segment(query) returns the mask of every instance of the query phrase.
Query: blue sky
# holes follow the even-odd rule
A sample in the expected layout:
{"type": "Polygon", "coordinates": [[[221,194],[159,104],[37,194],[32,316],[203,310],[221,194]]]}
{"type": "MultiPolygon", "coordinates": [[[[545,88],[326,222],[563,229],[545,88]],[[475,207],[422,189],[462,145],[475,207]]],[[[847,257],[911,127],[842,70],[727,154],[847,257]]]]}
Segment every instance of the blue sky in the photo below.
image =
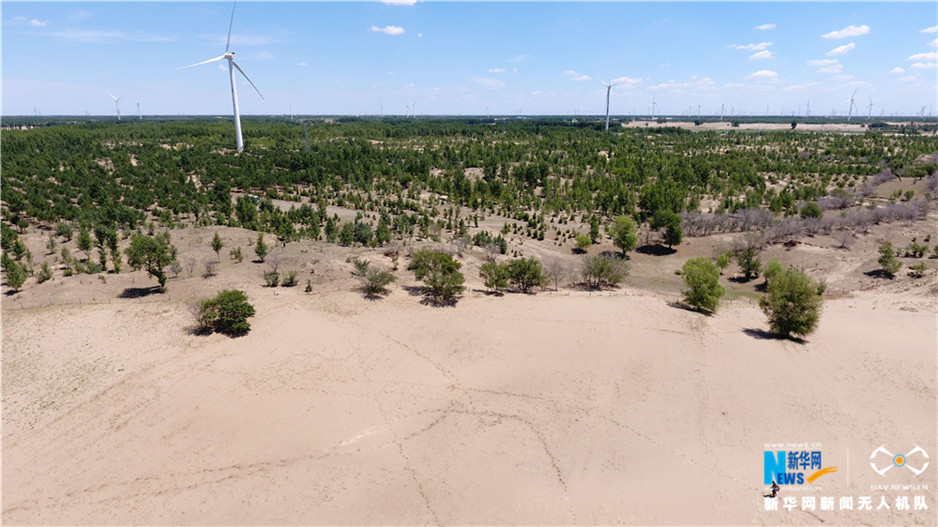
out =
{"type": "MultiPolygon", "coordinates": [[[[923,106],[937,114],[938,8],[934,2],[879,3],[867,2],[455,2],[398,0],[391,2],[239,2],[236,6],[231,47],[238,63],[264,95],[263,100],[239,75],[238,92],[242,114],[289,114],[308,114],[391,115],[413,111],[420,115],[551,114],[603,114],[606,90],[599,79],[620,83],[612,89],[611,114],[648,114],[654,99],[657,115],[719,114],[775,114],[845,115],[856,90],[854,115],[876,115],[917,115],[923,106]]],[[[223,54],[232,2],[2,2],[2,115],[114,115],[114,104],[107,91],[119,96],[122,115],[135,115],[138,101],[144,114],[231,114],[229,77],[223,61],[185,69],[178,68],[223,54]]]]}

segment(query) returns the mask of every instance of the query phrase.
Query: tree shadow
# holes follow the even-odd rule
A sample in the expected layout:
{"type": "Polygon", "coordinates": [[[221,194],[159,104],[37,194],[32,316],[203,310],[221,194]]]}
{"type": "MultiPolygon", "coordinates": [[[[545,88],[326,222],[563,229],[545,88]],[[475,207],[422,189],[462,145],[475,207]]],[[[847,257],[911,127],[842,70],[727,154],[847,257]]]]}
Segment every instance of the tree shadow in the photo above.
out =
{"type": "Polygon", "coordinates": [[[656,256],[665,256],[674,254],[677,252],[676,249],[666,247],[662,245],[658,244],[652,245],[644,245],[636,249],[636,252],[649,255],[656,256]]]}
{"type": "Polygon", "coordinates": [[[425,289],[423,286],[401,286],[410,296],[423,296],[425,289]]]}
{"type": "Polygon", "coordinates": [[[880,269],[876,269],[870,271],[864,272],[864,276],[865,275],[872,278],[893,280],[896,276],[887,274],[884,270],[880,269]]]}
{"type": "Polygon", "coordinates": [[[160,293],[161,291],[159,286],[150,286],[152,287],[129,288],[125,288],[118,296],[118,298],[127,299],[139,298],[160,293]]]}
{"type": "Polygon", "coordinates": [[[750,282],[756,278],[757,277],[747,278],[744,276],[736,276],[728,278],[728,281],[741,284],[745,284],[750,282]]]}
{"type": "Polygon", "coordinates": [[[800,344],[804,344],[808,341],[797,337],[791,336],[786,336],[756,328],[745,328],[742,332],[758,340],[788,340],[800,344]]]}
{"type": "Polygon", "coordinates": [[[667,303],[668,306],[676,309],[680,309],[700,314],[711,318],[714,314],[714,312],[700,308],[695,307],[690,305],[683,302],[676,301],[672,301],[667,303]]]}
{"type": "Polygon", "coordinates": [[[457,304],[461,297],[462,296],[455,296],[447,298],[439,298],[428,296],[426,296],[419,302],[423,305],[440,308],[445,307],[453,307],[457,304]]]}

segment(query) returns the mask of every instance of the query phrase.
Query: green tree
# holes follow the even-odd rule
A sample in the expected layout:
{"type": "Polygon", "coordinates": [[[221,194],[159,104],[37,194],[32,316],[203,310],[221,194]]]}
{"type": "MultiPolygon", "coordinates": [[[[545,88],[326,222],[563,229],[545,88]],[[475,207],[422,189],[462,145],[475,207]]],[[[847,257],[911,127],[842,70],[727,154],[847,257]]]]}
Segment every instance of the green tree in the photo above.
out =
{"type": "Polygon", "coordinates": [[[213,238],[211,242],[211,246],[214,252],[216,252],[217,259],[220,261],[220,251],[225,245],[222,239],[217,231],[215,231],[213,238]]]}
{"type": "Polygon", "coordinates": [[[4,265],[4,270],[6,274],[8,288],[12,291],[19,291],[25,282],[28,276],[28,270],[25,265],[12,260],[13,259],[6,259],[4,265]]]}
{"type": "Polygon", "coordinates": [[[261,262],[264,262],[266,257],[269,253],[269,249],[267,245],[264,240],[264,236],[262,232],[258,232],[257,241],[255,245],[255,253],[258,257],[261,262]]]}
{"type": "Polygon", "coordinates": [[[508,270],[507,265],[490,260],[483,263],[480,267],[480,276],[483,280],[486,287],[495,293],[499,293],[499,289],[504,289],[508,284],[508,270]]]}
{"type": "Polygon", "coordinates": [[[587,248],[592,245],[593,242],[589,236],[585,234],[578,234],[575,238],[575,252],[582,253],[586,252],[587,248]]]}
{"type": "Polygon", "coordinates": [[[158,280],[161,291],[165,291],[165,286],[167,279],[163,269],[175,260],[172,255],[173,249],[169,243],[166,236],[133,235],[130,246],[125,251],[129,265],[136,270],[145,269],[147,273],[158,280]]]}
{"type": "Polygon", "coordinates": [[[79,234],[77,240],[77,248],[82,251],[85,252],[87,260],[90,260],[90,252],[93,246],[93,241],[90,232],[86,226],[82,225],[79,231],[79,234]]]}
{"type": "Polygon", "coordinates": [[[723,273],[724,269],[728,267],[730,263],[730,255],[727,253],[723,253],[719,255],[716,261],[716,265],[719,267],[721,276],[723,273]]]}
{"type": "Polygon", "coordinates": [[[683,293],[685,302],[693,307],[710,311],[715,311],[725,291],[723,287],[719,285],[720,272],[718,266],[708,258],[700,257],[687,260],[682,269],[683,280],[688,287],[683,293]]]}
{"type": "Polygon", "coordinates": [[[609,234],[612,239],[614,245],[619,248],[622,252],[623,257],[626,257],[628,251],[634,250],[637,246],[638,238],[638,228],[637,224],[630,216],[619,215],[609,227],[609,234]]]}
{"type": "Polygon", "coordinates": [[[669,210],[660,210],[652,217],[651,226],[652,229],[665,229],[664,236],[665,243],[667,243],[669,248],[680,244],[683,238],[682,219],[679,215],[669,210]]]}
{"type": "Polygon", "coordinates": [[[760,301],[760,307],[766,315],[771,330],[782,337],[805,336],[813,332],[817,327],[823,302],[821,283],[811,278],[801,270],[791,267],[780,273],[769,282],[766,295],[760,301]]]}
{"type": "Polygon", "coordinates": [[[785,269],[777,259],[773,258],[766,264],[763,271],[763,275],[765,279],[765,283],[767,284],[775,277],[782,273],[785,269]]]}
{"type": "Polygon", "coordinates": [[[753,246],[749,246],[737,255],[737,262],[742,270],[747,281],[757,277],[762,269],[762,265],[761,261],[758,257],[758,252],[753,246]]]}
{"type": "Polygon", "coordinates": [[[585,258],[582,275],[585,284],[592,289],[597,289],[616,286],[624,280],[628,273],[628,266],[624,261],[601,255],[586,256],[585,258]]]}
{"type": "Polygon", "coordinates": [[[800,215],[802,219],[806,219],[810,218],[821,219],[823,215],[823,213],[818,204],[814,202],[809,202],[802,207],[800,211],[800,215]]]}
{"type": "Polygon", "coordinates": [[[430,302],[439,305],[453,302],[458,294],[464,290],[464,276],[459,271],[462,265],[449,254],[429,249],[423,249],[413,252],[408,269],[413,270],[417,279],[422,281],[426,284],[425,292],[430,302]]]}
{"type": "Polygon", "coordinates": [[[896,257],[895,251],[892,246],[891,242],[886,242],[878,248],[880,256],[877,260],[882,269],[882,273],[891,278],[898,272],[902,265],[902,264],[896,257]]]}
{"type": "Polygon", "coordinates": [[[510,282],[522,293],[529,293],[532,288],[542,285],[544,282],[543,272],[541,263],[536,258],[518,258],[508,263],[507,270],[510,282]]]}
{"type": "Polygon", "coordinates": [[[216,297],[203,301],[198,311],[198,321],[200,328],[204,331],[214,331],[231,336],[243,335],[251,329],[247,319],[255,314],[254,306],[247,302],[247,297],[244,292],[237,290],[222,290],[216,297]]]}

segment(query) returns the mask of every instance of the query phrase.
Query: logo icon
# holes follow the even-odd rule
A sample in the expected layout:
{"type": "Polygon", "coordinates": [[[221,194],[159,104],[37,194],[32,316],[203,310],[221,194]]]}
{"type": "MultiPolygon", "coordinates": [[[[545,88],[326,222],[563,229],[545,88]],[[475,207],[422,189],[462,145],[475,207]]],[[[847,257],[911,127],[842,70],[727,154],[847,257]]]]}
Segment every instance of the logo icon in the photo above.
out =
{"type": "Polygon", "coordinates": [[[774,482],[784,485],[802,485],[806,483],[812,483],[821,476],[831,473],[836,472],[838,467],[834,466],[822,468],[821,451],[764,451],[764,484],[768,485],[774,482]]]}
{"type": "Polygon", "coordinates": [[[906,467],[917,476],[921,474],[929,465],[929,457],[926,451],[917,445],[909,452],[905,454],[893,454],[886,449],[884,444],[874,450],[870,457],[871,460],[870,465],[874,471],[882,476],[893,467],[906,467]],[[875,459],[882,454],[891,458],[891,463],[885,465],[884,468],[879,468],[876,463],[875,459]],[[914,467],[908,459],[912,457],[916,454],[920,454],[925,459],[919,468],[914,467]]]}

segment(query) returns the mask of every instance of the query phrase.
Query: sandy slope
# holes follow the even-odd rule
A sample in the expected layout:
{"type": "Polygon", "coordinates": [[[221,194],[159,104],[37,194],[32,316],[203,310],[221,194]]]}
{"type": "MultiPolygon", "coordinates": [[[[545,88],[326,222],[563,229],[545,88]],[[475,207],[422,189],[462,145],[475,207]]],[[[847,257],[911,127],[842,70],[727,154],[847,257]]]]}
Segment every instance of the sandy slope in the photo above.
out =
{"type": "MultiPolygon", "coordinates": [[[[385,300],[370,303],[354,293],[252,295],[258,313],[249,336],[237,339],[189,336],[184,330],[191,317],[181,301],[3,310],[3,523],[448,524],[777,523],[933,523],[938,502],[933,468],[914,481],[927,484],[929,511],[763,512],[762,453],[765,442],[821,442],[826,465],[839,465],[842,469],[815,482],[819,495],[874,495],[869,485],[887,481],[867,468],[869,452],[884,442],[899,450],[916,443],[936,456],[936,314],[932,306],[916,312],[897,309],[894,298],[878,294],[828,301],[819,330],[805,345],[763,338],[764,317],[754,305],[736,301],[711,318],[669,306],[665,299],[634,292],[492,297],[471,293],[454,308],[429,308],[399,289],[385,300]]],[[[897,470],[889,478],[910,478],[897,470]]]]}

